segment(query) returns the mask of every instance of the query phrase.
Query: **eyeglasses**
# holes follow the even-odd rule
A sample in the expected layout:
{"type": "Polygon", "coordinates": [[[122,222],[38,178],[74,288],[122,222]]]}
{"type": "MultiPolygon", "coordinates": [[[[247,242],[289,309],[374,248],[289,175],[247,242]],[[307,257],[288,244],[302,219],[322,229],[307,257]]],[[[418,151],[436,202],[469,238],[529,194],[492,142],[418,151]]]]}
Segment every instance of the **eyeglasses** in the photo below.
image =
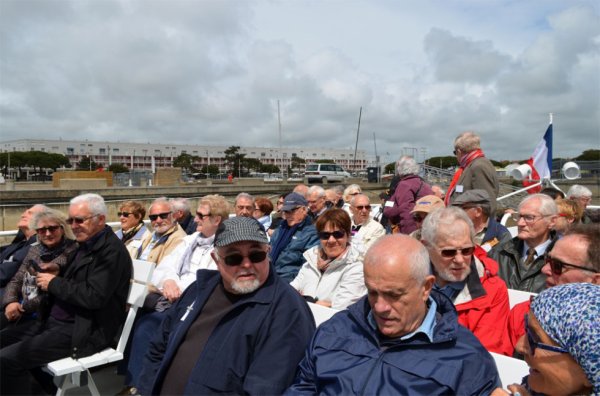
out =
{"type": "Polygon", "coordinates": [[[418,223],[423,222],[425,218],[425,216],[415,215],[413,215],[413,220],[418,223]]]}
{"type": "Polygon", "coordinates": [[[444,249],[440,251],[442,257],[448,258],[452,258],[454,257],[460,252],[462,256],[470,256],[473,254],[475,247],[471,246],[472,247],[468,247],[460,249],[444,249]]]}
{"type": "Polygon", "coordinates": [[[167,219],[171,213],[172,212],[163,212],[165,213],[153,214],[152,214],[148,216],[151,221],[156,221],[159,216],[162,220],[167,219]]]}
{"type": "Polygon", "coordinates": [[[362,205],[360,206],[355,206],[356,209],[360,211],[363,210],[371,210],[371,205],[362,205]]]}
{"type": "Polygon", "coordinates": [[[71,225],[74,223],[78,224],[79,225],[83,224],[86,221],[94,217],[100,216],[97,214],[95,215],[93,215],[85,217],[70,217],[66,219],[66,223],[70,225],[71,225]]]}
{"type": "Polygon", "coordinates": [[[540,220],[545,217],[548,217],[548,215],[534,216],[536,215],[522,215],[519,213],[513,213],[512,215],[511,213],[511,218],[516,222],[517,222],[521,219],[523,219],[526,224],[532,224],[540,220]]]}
{"type": "Polygon", "coordinates": [[[530,330],[528,323],[528,313],[526,313],[524,323],[525,321],[525,328],[531,356],[534,356],[536,348],[555,352],[560,353],[569,353],[569,351],[561,347],[554,346],[539,342],[539,340],[535,334],[530,330]]]}
{"type": "Polygon", "coordinates": [[[340,230],[335,230],[337,231],[329,232],[319,232],[318,235],[321,240],[327,240],[332,236],[336,239],[340,239],[344,237],[346,234],[344,231],[340,230]]]}
{"type": "Polygon", "coordinates": [[[352,192],[354,193],[350,193],[347,195],[353,196],[361,194],[361,192],[352,192]]]}
{"type": "Polygon", "coordinates": [[[203,219],[211,216],[210,212],[209,214],[202,214],[201,212],[197,211],[196,214],[196,218],[197,216],[200,220],[204,220],[203,219]]]}
{"type": "Polygon", "coordinates": [[[595,273],[598,273],[599,271],[592,268],[571,264],[563,262],[559,260],[548,255],[546,255],[545,259],[545,263],[549,265],[553,274],[557,275],[561,275],[563,272],[563,267],[570,267],[595,273]]]}
{"type": "Polygon", "coordinates": [[[59,225],[55,225],[53,226],[41,227],[36,229],[36,232],[41,235],[43,235],[47,233],[48,231],[51,233],[53,233],[59,229],[63,227],[59,225]]]}
{"type": "Polygon", "coordinates": [[[117,212],[118,217],[128,217],[134,213],[128,212],[117,212]]]}
{"type": "Polygon", "coordinates": [[[241,264],[245,258],[248,258],[251,262],[255,264],[263,262],[267,256],[267,252],[263,251],[255,251],[249,253],[247,257],[240,254],[233,254],[223,257],[224,263],[229,266],[237,266],[241,264]]]}
{"type": "Polygon", "coordinates": [[[454,149],[453,152],[454,155],[457,155],[458,149],[454,149]]]}

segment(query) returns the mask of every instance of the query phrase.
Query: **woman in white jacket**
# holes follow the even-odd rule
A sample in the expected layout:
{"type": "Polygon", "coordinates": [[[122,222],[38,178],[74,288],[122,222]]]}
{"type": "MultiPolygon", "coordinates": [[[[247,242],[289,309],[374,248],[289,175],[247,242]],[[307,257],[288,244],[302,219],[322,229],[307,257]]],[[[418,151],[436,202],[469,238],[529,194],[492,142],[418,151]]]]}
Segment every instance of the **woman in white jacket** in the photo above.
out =
{"type": "Polygon", "coordinates": [[[360,252],[350,243],[351,227],[351,221],[347,212],[341,209],[334,208],[326,211],[318,218],[315,224],[321,243],[305,252],[303,256],[306,260],[295,279],[290,284],[298,291],[308,300],[317,304],[337,309],[344,309],[366,294],[363,275],[363,265],[360,252]]]}

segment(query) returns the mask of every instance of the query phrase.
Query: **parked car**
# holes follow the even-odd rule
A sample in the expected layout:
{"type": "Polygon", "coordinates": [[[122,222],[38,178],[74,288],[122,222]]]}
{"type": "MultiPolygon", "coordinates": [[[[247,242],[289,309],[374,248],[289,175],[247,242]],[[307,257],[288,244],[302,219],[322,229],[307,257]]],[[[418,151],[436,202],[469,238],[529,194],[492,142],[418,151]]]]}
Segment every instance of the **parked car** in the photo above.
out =
{"type": "Polygon", "coordinates": [[[324,183],[331,182],[339,182],[343,181],[352,176],[340,166],[336,164],[310,164],[306,166],[305,177],[308,183],[313,182],[320,182],[324,183]]]}

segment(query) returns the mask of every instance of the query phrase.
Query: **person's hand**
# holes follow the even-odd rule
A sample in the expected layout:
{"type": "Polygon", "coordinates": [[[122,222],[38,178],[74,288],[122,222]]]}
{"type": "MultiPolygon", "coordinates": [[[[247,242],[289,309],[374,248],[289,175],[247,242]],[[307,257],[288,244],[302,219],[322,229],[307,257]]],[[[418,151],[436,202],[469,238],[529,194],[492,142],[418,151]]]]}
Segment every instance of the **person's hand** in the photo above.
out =
{"type": "Polygon", "coordinates": [[[516,384],[512,384],[507,387],[513,396],[514,395],[527,396],[531,396],[530,392],[523,386],[521,385],[516,384]]]}
{"type": "Polygon", "coordinates": [[[172,303],[176,300],[181,296],[181,291],[177,284],[174,280],[168,279],[163,284],[163,289],[162,293],[164,297],[168,299],[168,301],[172,303]]]}
{"type": "Polygon", "coordinates": [[[316,301],[316,304],[319,305],[331,308],[331,302],[329,301],[323,300],[320,300],[316,301]]]}
{"type": "Polygon", "coordinates": [[[36,283],[39,288],[44,291],[47,291],[50,281],[56,277],[56,275],[49,273],[38,273],[36,277],[36,283]]]}
{"type": "Polygon", "coordinates": [[[5,308],[5,317],[10,321],[16,321],[20,319],[24,311],[20,303],[18,302],[13,302],[8,304],[5,308]]]}
{"type": "Polygon", "coordinates": [[[39,266],[41,270],[45,273],[53,274],[54,275],[58,275],[60,271],[60,267],[55,263],[40,263],[39,266]]]}

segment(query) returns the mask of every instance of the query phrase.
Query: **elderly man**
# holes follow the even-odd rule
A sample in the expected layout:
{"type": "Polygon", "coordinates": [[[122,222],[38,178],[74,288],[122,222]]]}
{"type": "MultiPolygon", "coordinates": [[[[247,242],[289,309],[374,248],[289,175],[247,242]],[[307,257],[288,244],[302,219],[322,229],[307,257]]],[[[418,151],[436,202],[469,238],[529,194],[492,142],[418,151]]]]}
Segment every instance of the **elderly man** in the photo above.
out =
{"type": "Polygon", "coordinates": [[[458,313],[458,322],[470,330],[489,351],[508,355],[510,349],[505,342],[504,335],[509,309],[508,291],[504,282],[498,276],[498,266],[495,261],[487,257],[485,251],[475,246],[473,225],[464,211],[455,207],[438,209],[427,216],[422,226],[422,241],[428,250],[433,272],[436,277],[435,288],[452,300],[458,313]]]}
{"type": "MultiPolygon", "coordinates": [[[[546,255],[545,264],[542,268],[542,272],[546,277],[546,283],[547,287],[571,283],[592,283],[600,286],[600,224],[588,224],[586,225],[578,225],[568,231],[561,239],[557,240],[551,250],[546,255]]],[[[517,341],[525,334],[524,316],[530,309],[530,300],[516,305],[511,309],[508,322],[508,336],[512,349],[516,346],[517,341]]]]}
{"type": "Polygon", "coordinates": [[[190,235],[196,232],[197,225],[194,220],[194,216],[192,216],[190,206],[189,200],[186,198],[174,198],[169,200],[171,204],[173,211],[172,215],[174,220],[178,223],[183,231],[188,235],[190,235]]]}
{"type": "Polygon", "coordinates": [[[462,208],[467,214],[473,223],[475,231],[475,236],[474,240],[476,244],[481,246],[486,252],[490,251],[492,247],[499,243],[504,242],[512,238],[508,229],[496,221],[494,217],[491,213],[491,201],[487,191],[480,189],[473,189],[465,192],[453,200],[452,205],[462,208]]]}
{"type": "Polygon", "coordinates": [[[567,193],[567,198],[577,202],[581,209],[584,213],[581,222],[585,224],[593,223],[591,219],[585,212],[587,206],[591,203],[592,197],[592,192],[587,187],[577,184],[570,187],[567,193]]]}
{"type": "Polygon", "coordinates": [[[385,235],[385,230],[382,225],[370,217],[371,207],[369,197],[363,194],[353,195],[350,201],[350,210],[352,214],[351,218],[352,222],[352,243],[362,244],[364,252],[378,239],[385,235]]]}
{"type": "Polygon", "coordinates": [[[146,356],[140,382],[140,394],[249,394],[279,395],[292,382],[297,365],[314,331],[314,322],[311,312],[299,294],[275,275],[268,259],[269,244],[266,234],[255,218],[236,217],[224,220],[215,235],[213,257],[219,271],[198,270],[196,282],[189,287],[174,307],[170,309],[146,356]]]}
{"type": "Polygon", "coordinates": [[[469,190],[476,189],[483,189],[487,191],[491,202],[491,213],[495,213],[496,207],[496,200],[499,190],[499,183],[494,165],[485,156],[480,147],[480,139],[478,135],[470,131],[459,134],[454,141],[454,152],[459,164],[459,168],[453,177],[445,198],[445,202],[447,206],[459,195],[469,190]]]}
{"type": "Polygon", "coordinates": [[[299,367],[295,381],[285,394],[331,394],[350,395],[354,394],[407,395],[415,394],[430,395],[454,394],[463,395],[488,394],[500,383],[493,359],[473,334],[457,323],[456,312],[450,301],[433,288],[435,278],[430,272],[428,253],[421,243],[408,236],[395,235],[382,237],[368,250],[364,264],[364,276],[368,294],[346,310],[340,312],[319,326],[299,367]]]}
{"type": "Polygon", "coordinates": [[[145,234],[141,241],[140,247],[138,248],[137,259],[148,261],[158,264],[180,244],[186,235],[185,233],[174,219],[172,214],[173,210],[172,204],[165,198],[157,198],[151,205],[149,211],[149,216],[152,232],[145,234]]]}
{"type": "Polygon", "coordinates": [[[255,206],[255,198],[251,195],[244,192],[240,192],[236,197],[234,205],[234,211],[236,216],[243,217],[252,217],[255,206]]]}
{"type": "Polygon", "coordinates": [[[314,223],[321,214],[325,212],[328,208],[326,204],[325,190],[320,186],[311,186],[308,190],[306,197],[308,204],[310,212],[309,214],[314,223]]]}
{"type": "Polygon", "coordinates": [[[6,286],[16,273],[27,255],[30,246],[37,241],[36,231],[29,228],[29,223],[34,214],[49,208],[41,204],[37,204],[25,210],[21,215],[18,224],[17,222],[18,233],[10,245],[4,246],[0,254],[0,298],[6,286]]]}
{"type": "MultiPolygon", "coordinates": [[[[80,248],[61,274],[37,273],[37,286],[51,295],[51,302],[41,320],[19,324],[2,332],[0,356],[1,394],[30,393],[30,382],[22,378],[27,370],[37,368],[48,362],[66,357],[80,358],[97,352],[112,345],[126,317],[126,302],[132,270],[131,259],[124,245],[105,223],[107,208],[102,197],[96,194],[84,194],[71,199],[68,222],[71,226],[80,248]]],[[[52,383],[42,384],[51,394],[52,383]]]]}
{"type": "Polygon", "coordinates": [[[153,273],[152,283],[160,290],[159,309],[147,312],[137,320],[132,336],[131,349],[127,356],[126,388],[120,394],[137,394],[137,386],[144,356],[154,335],[158,330],[162,321],[167,314],[172,304],[178,300],[183,292],[196,280],[196,274],[199,269],[217,270],[216,264],[212,258],[211,254],[213,250],[215,233],[219,225],[229,217],[230,206],[224,197],[217,195],[208,195],[200,199],[196,214],[197,226],[197,232],[184,238],[182,243],[175,248],[172,253],[165,257],[153,273]]]}
{"type": "Polygon", "coordinates": [[[517,222],[518,232],[517,236],[507,241],[494,246],[488,255],[498,263],[500,276],[506,283],[508,288],[535,293],[539,293],[546,288],[546,278],[541,270],[544,265],[544,255],[546,251],[550,250],[555,240],[554,225],[558,214],[555,202],[549,196],[541,194],[532,194],[522,200],[518,208],[518,213],[513,213],[513,219],[517,222]]]}
{"type": "Polygon", "coordinates": [[[283,220],[280,226],[273,234],[270,242],[271,246],[270,258],[278,275],[289,283],[295,278],[304,262],[303,253],[310,248],[320,243],[316,229],[308,215],[307,201],[302,195],[292,192],[285,197],[282,209],[283,220]]]}

